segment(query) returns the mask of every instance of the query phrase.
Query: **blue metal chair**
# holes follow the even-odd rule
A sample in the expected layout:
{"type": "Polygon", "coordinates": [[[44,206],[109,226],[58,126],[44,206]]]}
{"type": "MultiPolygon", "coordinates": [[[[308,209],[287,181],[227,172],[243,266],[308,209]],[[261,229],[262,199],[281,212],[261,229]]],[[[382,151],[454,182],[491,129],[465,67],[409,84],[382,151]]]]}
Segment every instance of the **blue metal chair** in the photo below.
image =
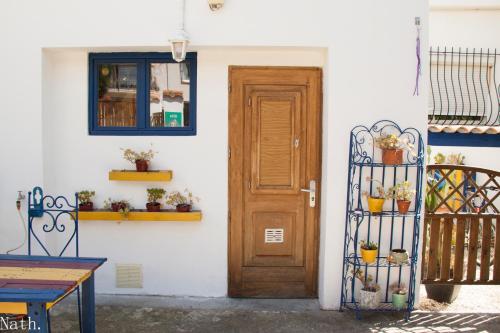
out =
{"type": "MultiPolygon", "coordinates": [[[[78,213],[78,195],[76,192],[74,204],[70,203],[66,197],[62,196],[55,197],[48,195],[44,195],[41,187],[35,187],[32,192],[28,192],[28,255],[32,255],[33,250],[36,245],[42,252],[48,256],[64,256],[71,249],[70,244],[74,244],[74,252],[73,256],[79,257],[78,213]],[[68,238],[60,251],[50,251],[47,246],[41,239],[42,235],[46,236],[50,233],[68,234],[68,238]]],[[[82,316],[81,307],[80,286],[77,287],[78,316],[80,332],[82,332],[82,316]]],[[[49,321],[49,331],[50,329],[50,323],[49,310],[47,310],[47,317],[49,321]]]]}

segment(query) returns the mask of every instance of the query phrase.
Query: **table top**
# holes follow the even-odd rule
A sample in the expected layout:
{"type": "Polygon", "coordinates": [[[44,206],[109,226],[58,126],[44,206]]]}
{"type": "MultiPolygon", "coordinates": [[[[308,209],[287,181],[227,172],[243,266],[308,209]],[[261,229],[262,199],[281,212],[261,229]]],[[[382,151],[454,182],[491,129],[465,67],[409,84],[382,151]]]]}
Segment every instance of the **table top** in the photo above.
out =
{"type": "Polygon", "coordinates": [[[90,277],[94,271],[102,265],[107,260],[106,258],[64,257],[32,256],[22,255],[0,255],[0,302],[55,302],[78,286],[81,283],[90,277]]]}

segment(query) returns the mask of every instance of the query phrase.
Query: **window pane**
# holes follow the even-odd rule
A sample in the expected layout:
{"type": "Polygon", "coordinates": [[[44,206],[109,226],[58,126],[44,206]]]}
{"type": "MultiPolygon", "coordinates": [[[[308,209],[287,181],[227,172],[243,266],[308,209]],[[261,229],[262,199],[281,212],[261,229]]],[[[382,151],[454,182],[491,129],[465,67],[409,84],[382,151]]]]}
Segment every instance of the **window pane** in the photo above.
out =
{"type": "Polygon", "coordinates": [[[137,84],[137,68],[136,64],[120,63],[118,64],[102,64],[98,66],[98,117],[97,121],[99,127],[136,127],[136,106],[137,84]]]}
{"type": "Polygon", "coordinates": [[[185,127],[189,126],[189,104],[190,98],[189,93],[190,82],[189,65],[185,63],[151,63],[150,68],[150,127],[185,127]]]}

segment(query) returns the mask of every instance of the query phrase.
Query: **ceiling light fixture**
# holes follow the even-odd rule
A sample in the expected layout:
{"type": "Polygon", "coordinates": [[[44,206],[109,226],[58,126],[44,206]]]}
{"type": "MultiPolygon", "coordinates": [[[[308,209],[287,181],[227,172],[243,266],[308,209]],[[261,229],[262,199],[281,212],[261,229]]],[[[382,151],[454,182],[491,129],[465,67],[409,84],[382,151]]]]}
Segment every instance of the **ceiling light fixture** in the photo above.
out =
{"type": "Polygon", "coordinates": [[[185,0],[178,0],[180,11],[180,23],[176,33],[174,35],[169,41],[171,45],[171,50],[173,59],[178,62],[181,62],[185,60],[187,46],[189,42],[189,38],[187,34],[184,29],[185,5],[185,0]]]}

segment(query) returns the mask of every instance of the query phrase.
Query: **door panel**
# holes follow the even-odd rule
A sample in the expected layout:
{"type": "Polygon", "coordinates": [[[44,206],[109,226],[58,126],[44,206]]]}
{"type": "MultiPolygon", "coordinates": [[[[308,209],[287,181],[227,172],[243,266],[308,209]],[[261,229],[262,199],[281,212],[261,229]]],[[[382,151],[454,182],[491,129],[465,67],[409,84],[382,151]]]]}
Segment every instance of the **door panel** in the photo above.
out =
{"type": "Polygon", "coordinates": [[[254,92],[249,96],[253,100],[251,133],[252,137],[252,187],[253,193],[297,193],[299,184],[300,168],[300,151],[297,151],[300,134],[300,93],[286,92],[286,86],[281,86],[282,91],[270,92],[254,92]]]}
{"type": "Polygon", "coordinates": [[[319,204],[312,208],[309,204],[309,194],[300,190],[308,187],[310,179],[317,182],[317,196],[320,190],[321,84],[321,71],[316,68],[280,68],[230,67],[230,76],[230,125],[229,142],[231,153],[229,166],[230,194],[229,295],[234,296],[261,297],[316,297],[318,220],[319,204]]]}

